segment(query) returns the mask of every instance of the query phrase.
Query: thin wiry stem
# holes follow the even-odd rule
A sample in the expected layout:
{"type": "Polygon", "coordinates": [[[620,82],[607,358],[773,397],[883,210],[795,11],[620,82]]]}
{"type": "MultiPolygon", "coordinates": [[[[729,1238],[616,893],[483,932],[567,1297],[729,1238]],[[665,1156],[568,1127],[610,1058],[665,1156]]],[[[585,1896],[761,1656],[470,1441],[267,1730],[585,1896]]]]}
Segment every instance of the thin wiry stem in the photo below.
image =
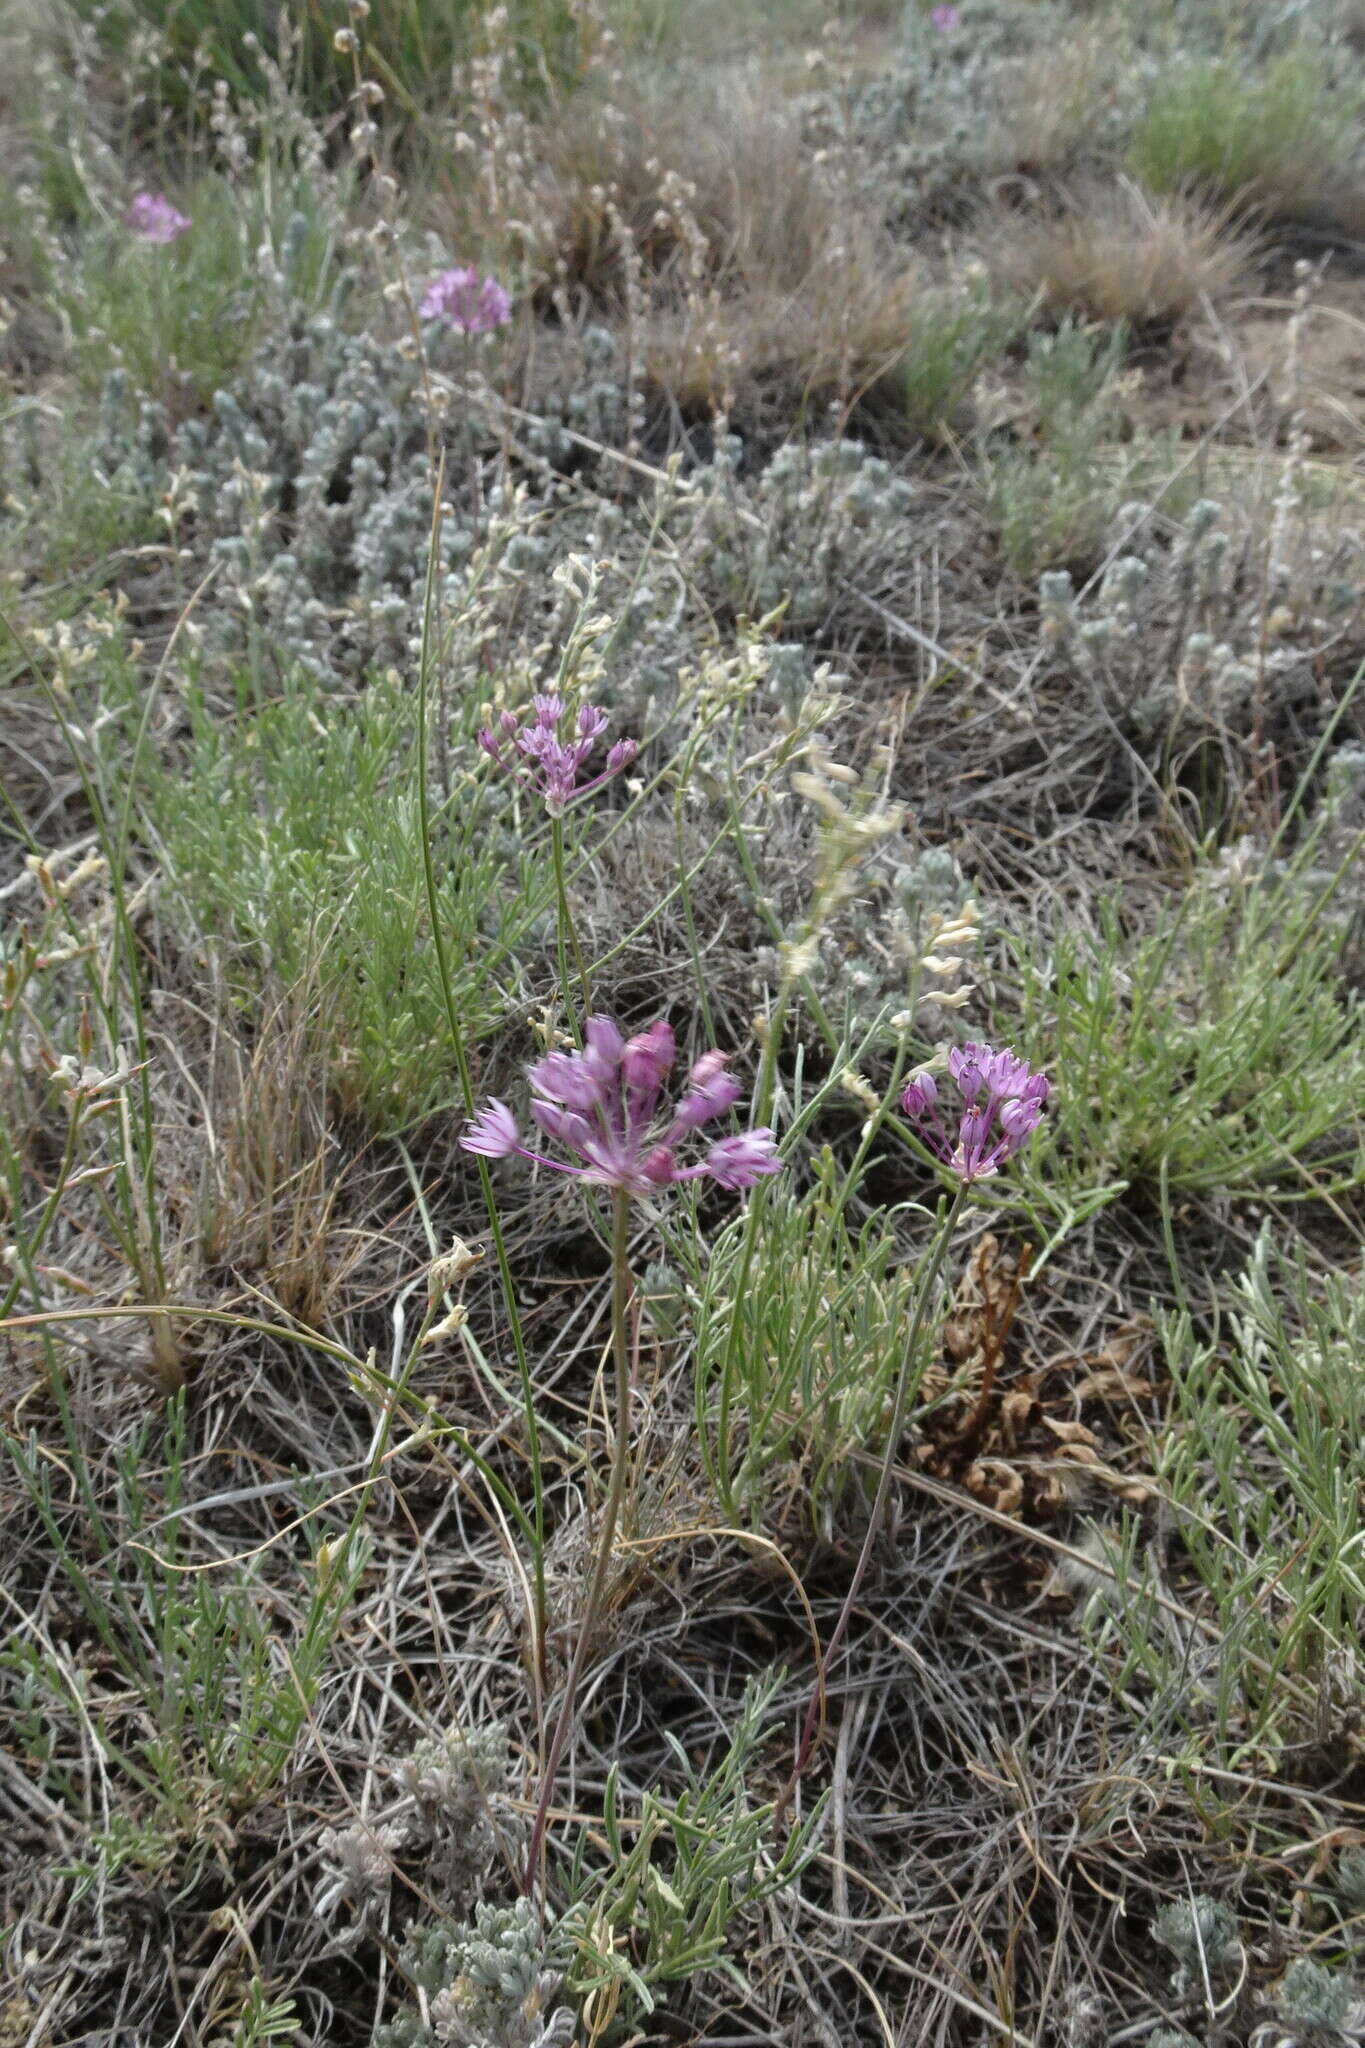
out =
{"type": "Polygon", "coordinates": [[[611,1470],[594,1567],[548,1755],[528,1850],[525,1878],[526,1892],[533,1892],[540,1871],[547,1818],[556,1773],[572,1719],[582,1669],[596,1629],[608,1581],[615,1537],[625,1496],[629,1458],[631,1374],[628,1317],[631,1288],[629,1265],[630,1195],[625,1189],[613,1190],[612,1269],[612,1343],[616,1381],[616,1412],[611,1470]]]}
{"type": "Polygon", "coordinates": [[[572,1023],[575,1041],[581,1045],[581,1027],[574,1018],[574,1007],[569,990],[568,947],[572,949],[582,1003],[583,1020],[592,1014],[590,986],[584,957],[569,906],[565,868],[562,816],[554,816],[551,822],[551,841],[558,905],[557,928],[558,962],[562,996],[572,1023]]]}
{"type": "MultiPolygon", "coordinates": [[[[433,513],[423,610],[423,625],[417,695],[417,794],[424,883],[432,940],[449,1033],[467,1114],[472,1117],[477,1109],[472,1075],[455,999],[432,854],[428,781],[428,698],[435,590],[444,479],[444,458],[438,460],[433,493],[433,513]]],[[[533,1643],[531,1663],[537,1688],[545,1672],[545,1572],[544,1489],[540,1437],[533,1383],[506,1243],[487,1162],[480,1156],[476,1162],[521,1382],[533,1495],[534,1550],[533,1561],[533,1643]]]]}

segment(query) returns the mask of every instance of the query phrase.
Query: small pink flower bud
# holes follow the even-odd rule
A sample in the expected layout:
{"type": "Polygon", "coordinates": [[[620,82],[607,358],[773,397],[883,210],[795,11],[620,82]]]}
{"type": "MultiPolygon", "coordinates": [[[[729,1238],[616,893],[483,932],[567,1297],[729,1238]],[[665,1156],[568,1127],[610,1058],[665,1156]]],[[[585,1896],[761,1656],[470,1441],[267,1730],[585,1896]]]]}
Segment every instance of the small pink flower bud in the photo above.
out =
{"type": "Polygon", "coordinates": [[[933,1075],[926,1071],[922,1071],[913,1077],[904,1090],[901,1099],[902,1107],[907,1115],[917,1118],[936,1105],[938,1097],[937,1083],[933,1075]]]}

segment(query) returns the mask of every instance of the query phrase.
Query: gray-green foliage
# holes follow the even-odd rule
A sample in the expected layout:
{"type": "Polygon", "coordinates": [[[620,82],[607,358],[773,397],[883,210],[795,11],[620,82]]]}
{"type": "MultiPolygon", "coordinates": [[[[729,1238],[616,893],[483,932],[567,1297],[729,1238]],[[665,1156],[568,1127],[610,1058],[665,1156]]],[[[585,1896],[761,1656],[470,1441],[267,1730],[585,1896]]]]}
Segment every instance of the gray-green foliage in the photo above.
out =
{"type": "Polygon", "coordinates": [[[848,578],[875,584],[905,553],[905,519],[917,501],[915,489],[860,443],[846,439],[805,445],[793,439],[755,472],[745,473],[743,441],[731,434],[722,441],[711,462],[695,472],[668,518],[668,529],[708,590],[735,612],[757,617],[785,604],[788,625],[817,627],[827,618],[848,578]]]}
{"type": "MultiPolygon", "coordinates": [[[[1356,1278],[1318,1278],[1299,1259],[1278,1250],[1267,1227],[1239,1281],[1220,1292],[1209,1333],[1197,1332],[1189,1310],[1162,1319],[1160,1329],[1172,1391],[1170,1414],[1150,1448],[1178,1540],[1164,1573],[1154,1572],[1135,1529],[1108,1555],[1114,1576],[1086,1624],[1124,1697],[1147,1699],[1155,1739],[1222,1768],[1276,1769],[1300,1742],[1321,1742],[1350,1724],[1359,1690],[1354,1641],[1362,1599],[1362,1401],[1358,1364],[1365,1323],[1365,1300],[1356,1278]]],[[[1208,1904],[1195,1915],[1173,1904],[1160,1923],[1194,1989],[1196,1927],[1211,1959],[1226,1958],[1226,1925],[1208,1904]]]]}
{"type": "Polygon", "coordinates": [[[296,2001],[291,1997],[273,1997],[267,1985],[259,1978],[252,1978],[231,2039],[231,2048],[259,2048],[265,2043],[291,2040],[299,2033],[302,2023],[296,2011],[296,2001]]]}
{"type": "Polygon", "coordinates": [[[409,1754],[389,1767],[400,1797],[380,1815],[322,1829],[319,1840],[325,1876],[313,1910],[329,1918],[345,1907],[336,1938],[350,1945],[371,1931],[390,1889],[396,1851],[401,1850],[410,1868],[419,1863],[425,1888],[452,1907],[478,1898],[499,1854],[520,1844],[520,1829],[507,1801],[508,1739],[504,1724],[495,1723],[420,1737],[409,1754]]]}
{"type": "Polygon", "coordinates": [[[164,442],[159,413],[150,412],[150,401],[131,401],[128,374],[119,368],[109,373],[93,418],[57,418],[51,407],[34,400],[16,406],[0,420],[0,486],[4,486],[0,530],[6,556],[20,561],[29,550],[51,574],[81,573],[118,550],[152,546],[164,540],[164,526],[158,514],[158,497],[164,481],[164,466],[156,450],[164,442]],[[124,426],[130,405],[139,424],[131,437],[124,426]]]}
{"type": "Polygon", "coordinates": [[[430,1999],[431,2030],[410,2017],[375,2037],[382,2048],[415,2048],[422,2042],[456,2044],[456,2048],[564,2048],[573,2032],[573,2011],[558,2003],[566,1955],[552,1928],[546,1933],[533,1902],[524,1896],[508,1907],[487,1902],[477,1906],[472,1920],[452,1927],[426,1925],[410,1932],[402,1957],[404,1972],[430,1999]]]}
{"type": "Polygon", "coordinates": [[[562,467],[583,461],[583,441],[618,448],[630,433],[630,398],[626,354],[620,336],[604,325],[592,323],[581,331],[569,374],[560,390],[549,388],[540,396],[538,413],[522,430],[524,446],[547,462],[562,467]]]}
{"type": "Polygon", "coordinates": [[[1285,2019],[1295,2026],[1324,2036],[1342,2038],[1355,2012],[1360,2014],[1355,1985],[1344,1972],[1333,1970],[1309,1957],[1298,1957],[1288,1968],[1279,1988],[1277,2003],[1285,2019]]]}
{"type": "MultiPolygon", "coordinates": [[[[1330,548],[1303,552],[1302,564],[1286,559],[1287,546],[1253,549],[1247,535],[1238,540],[1228,510],[1219,500],[1197,499],[1166,539],[1159,539],[1149,508],[1137,503],[1121,508],[1116,522],[1125,551],[1110,562],[1098,584],[1081,598],[1067,570],[1053,570],[1039,579],[1039,606],[1045,647],[1056,661],[1074,672],[1139,739],[1177,748],[1209,734],[1248,733],[1262,719],[1318,692],[1311,659],[1315,648],[1336,633],[1359,599],[1360,545],[1349,529],[1336,534],[1330,548]]],[[[1350,808],[1351,753],[1345,745],[1330,775],[1329,802],[1346,815],[1350,808]]]]}
{"type": "Polygon", "coordinates": [[[998,298],[983,284],[956,291],[925,291],[916,301],[899,370],[907,427],[926,438],[940,437],[960,422],[960,414],[981,369],[1000,357],[1024,325],[1026,310],[1018,301],[998,298]]]}
{"type": "MultiPolygon", "coordinates": [[[[278,90],[275,60],[283,51],[294,96],[322,122],[334,116],[350,89],[349,59],[334,47],[334,33],[349,17],[324,8],[303,7],[282,15],[266,0],[71,0],[76,14],[95,23],[103,62],[143,67],[139,82],[150,105],[170,104],[188,121],[206,80],[224,78],[243,102],[270,103],[278,90]],[[282,21],[294,35],[281,43],[282,21]]],[[[387,118],[402,136],[410,120],[418,133],[434,105],[446,112],[451,81],[484,43],[482,0],[390,0],[363,19],[367,69],[387,82],[394,108],[387,118]]],[[[520,77],[530,95],[541,94],[550,74],[561,84],[575,77],[582,50],[575,15],[566,0],[512,0],[503,23],[520,77]]]]}
{"type": "Polygon", "coordinates": [[[751,1789],[760,1753],[770,1739],[782,1674],[770,1672],[750,1681],[728,1739],[709,1769],[699,1772],[674,1739],[669,1739],[682,1785],[674,1798],[646,1789],[628,1826],[617,1770],[609,1774],[600,1829],[580,1834],[562,1877],[568,1901],[559,1917],[544,1921],[525,1897],[508,1906],[484,1902],[465,1923],[417,1926],[410,1934],[402,1959],[404,1971],[430,2002],[431,2029],[409,2010],[380,2032],[380,2048],[432,2048],[437,2040],[469,2048],[559,2048],[572,2037],[575,2007],[591,1998],[614,2014],[617,2031],[645,2030],[664,1988],[682,1985],[703,1972],[720,1972],[741,1989],[744,1982],[730,1955],[730,1944],[763,1905],[794,1882],[811,1857],[823,1803],[818,1800],[803,1823],[775,1835],[772,1803],[755,1799],[751,1789]]]}
{"type": "MultiPolygon", "coordinates": [[[[913,989],[920,998],[931,1001],[934,985],[959,984],[962,976],[955,971],[939,977],[921,966],[934,931],[960,913],[973,898],[973,889],[950,850],[930,845],[908,860],[869,864],[860,877],[858,893],[847,909],[817,935],[818,954],[808,976],[831,1017],[842,1020],[850,1033],[870,1028],[880,1020],[880,1035],[889,1039],[895,1030],[890,1019],[904,1013],[913,989]]],[[[758,963],[776,979],[780,972],[780,951],[764,948],[757,955],[758,963]]]]}
{"type": "Polygon", "coordinates": [[[1352,1915],[1365,1915],[1365,1848],[1350,1848],[1342,1852],[1337,1869],[1337,1889],[1346,1908],[1352,1915]]]}
{"type": "Polygon", "coordinates": [[[1201,1989],[1207,1977],[1213,1978],[1234,1967],[1241,1952],[1240,1930],[1236,1916],[1225,1904],[1201,1893],[1175,1900],[1161,1910],[1152,1926],[1155,1938],[1176,1957],[1177,1966],[1171,1983],[1179,1996],[1201,1989]]]}
{"type": "MultiPolygon", "coordinates": [[[[215,598],[203,630],[209,642],[229,654],[244,654],[274,679],[284,667],[304,666],[324,682],[356,674],[377,663],[409,660],[418,624],[429,542],[432,482],[425,390],[419,369],[394,344],[369,333],[350,334],[331,312],[271,328],[237,380],[214,391],[211,410],[174,429],[159,410],[129,391],[118,470],[165,487],[173,477],[183,532],[200,562],[216,570],[215,598]]],[[[441,526],[441,567],[450,572],[473,548],[472,532],[452,515],[441,526]]],[[[454,598],[457,582],[441,593],[454,598]]]]}
{"type": "MultiPolygon", "coordinates": [[[[489,422],[471,411],[451,338],[429,330],[425,370],[400,343],[373,332],[351,332],[334,310],[306,316],[285,309],[269,326],[238,377],[214,391],[210,407],[179,425],[121,369],[106,380],[100,411],[100,473],[113,500],[146,509],[166,500],[173,539],[188,555],[177,571],[185,590],[207,569],[212,573],[212,601],[199,607],[188,628],[218,664],[246,661],[258,686],[277,689],[283,674],[301,670],[332,686],[389,664],[408,669],[416,663],[432,530],[435,453],[443,451],[448,465],[434,598],[442,617],[461,614],[476,583],[485,618],[514,619],[520,633],[558,632],[565,603],[550,574],[564,555],[584,551],[613,561],[613,680],[655,688],[676,671],[680,579],[658,560],[645,564],[646,536],[624,509],[609,501],[564,505],[545,475],[546,499],[497,483],[485,485],[481,510],[474,509],[471,461],[487,452],[489,422]]],[[[616,389],[605,377],[564,395],[562,418],[601,431],[596,396],[616,389]]],[[[552,410],[527,437],[535,452],[561,460],[569,445],[552,410]]]]}
{"type": "Polygon", "coordinates": [[[205,403],[240,375],[262,333],[277,327],[287,308],[297,318],[341,305],[351,281],[342,245],[345,194],[316,161],[296,169],[285,161],[264,161],[242,180],[203,175],[182,195],[191,226],[170,245],[147,243],[120,221],[91,220],[70,258],[54,270],[54,295],[71,332],[77,365],[96,384],[109,367],[124,367],[140,392],[177,407],[205,403]]]}
{"type": "MultiPolygon", "coordinates": [[[[864,165],[866,189],[896,222],[909,223],[935,206],[960,207],[963,180],[1011,167],[999,145],[1017,104],[1019,62],[1074,34],[1074,23],[1049,0],[1021,8],[1003,0],[965,0],[957,27],[946,34],[932,22],[930,8],[905,5],[899,42],[888,62],[809,97],[803,112],[814,143],[827,148],[847,142],[864,165]]],[[[1091,136],[1113,130],[1118,116],[1110,98],[1099,98],[1088,126],[1091,136]]]]}
{"type": "Polygon", "coordinates": [[[746,1981],[731,1952],[736,1938],[755,1925],[759,1910],[794,1884],[814,1853],[825,1802],[818,1797],[801,1823],[775,1827],[773,1803],[754,1794],[761,1757],[774,1736],[774,1709],[785,1679],[781,1671],[770,1671],[750,1679],[724,1745],[708,1770],[699,1770],[672,1735],[666,1737],[683,1787],[672,1800],[651,1789],[640,1794],[636,1826],[626,1830],[618,1774],[613,1767],[606,1788],[602,1823],[610,1858],[594,1869],[581,1837],[568,1883],[573,1903],[565,1917],[577,1949],[567,1980],[576,1997],[618,1995],[617,2022],[646,2031],[661,1992],[706,1973],[718,1973],[742,1996],[746,1981]]]}
{"type": "Polygon", "coordinates": [[[444,1899],[458,1899],[472,1894],[492,1866],[500,1840],[515,1832],[505,1800],[509,1766],[507,1730],[502,1723],[424,1737],[394,1770],[395,1780],[410,1802],[430,1877],[444,1899]]]}

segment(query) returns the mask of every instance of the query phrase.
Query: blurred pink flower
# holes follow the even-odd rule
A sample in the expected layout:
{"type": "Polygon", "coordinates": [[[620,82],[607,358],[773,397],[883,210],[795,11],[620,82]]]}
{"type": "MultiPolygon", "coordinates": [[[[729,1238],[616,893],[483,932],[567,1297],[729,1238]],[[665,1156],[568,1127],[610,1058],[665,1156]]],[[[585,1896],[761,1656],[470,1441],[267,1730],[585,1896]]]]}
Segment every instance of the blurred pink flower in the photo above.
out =
{"type": "Polygon", "coordinates": [[[429,286],[421,302],[420,315],[423,320],[444,322],[458,332],[470,336],[488,332],[506,323],[511,317],[511,304],[506,291],[492,277],[481,277],[472,267],[456,266],[441,273],[429,286]]]}
{"type": "Polygon", "coordinates": [[[990,1177],[1023,1147],[1040,1120],[1042,1107],[1049,1093],[1049,1083],[1042,1074],[1032,1074],[1026,1062],[1008,1049],[997,1051],[984,1043],[970,1042],[948,1053],[949,1072],[963,1099],[956,1144],[947,1131],[938,1112],[939,1089],[933,1074],[922,1072],[913,1077],[902,1094],[902,1108],[915,1123],[927,1147],[965,1183],[990,1177]]]}
{"type": "Polygon", "coordinates": [[[124,216],[124,224],[144,240],[156,244],[170,244],[191,227],[191,219],[178,210],[164,194],[141,192],[134,196],[124,216]]]}
{"type": "Polygon", "coordinates": [[[951,33],[961,25],[961,17],[958,7],[948,4],[935,5],[929,15],[929,21],[934,28],[943,33],[951,33]]]}
{"type": "Polygon", "coordinates": [[[782,1169],[772,1131],[762,1127],[715,1141],[698,1164],[680,1165],[677,1150],[695,1129],[728,1113],[742,1094],[719,1052],[704,1053],[689,1072],[683,1094],[671,1113],[659,1101],[677,1053],[672,1028],[662,1019],[627,1041],[612,1020],[597,1016],[588,1022],[582,1051],[553,1051],[527,1069],[532,1090],[531,1115],[543,1136],[582,1163],[569,1164],[524,1146],[514,1114],[502,1100],[490,1100],[460,1140],[465,1150],[491,1158],[516,1154],[587,1182],[640,1194],[654,1193],[676,1182],[708,1177],[729,1191],[742,1191],[782,1169]]]}

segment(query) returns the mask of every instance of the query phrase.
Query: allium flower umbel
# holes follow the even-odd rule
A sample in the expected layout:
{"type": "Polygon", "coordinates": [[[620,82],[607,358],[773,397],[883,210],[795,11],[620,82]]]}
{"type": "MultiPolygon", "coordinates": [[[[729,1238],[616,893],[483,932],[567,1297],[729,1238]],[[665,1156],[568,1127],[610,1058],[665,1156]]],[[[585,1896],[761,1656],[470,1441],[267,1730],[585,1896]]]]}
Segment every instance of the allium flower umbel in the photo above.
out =
{"type": "Polygon", "coordinates": [[[948,1053],[948,1070],[964,1102],[955,1143],[939,1115],[939,1089],[933,1074],[922,1072],[913,1077],[902,1094],[902,1108],[916,1125],[925,1143],[965,1184],[991,1176],[1023,1147],[1039,1121],[1050,1086],[1043,1074],[1032,1074],[1026,1062],[1007,1049],[997,1051],[983,1043],[971,1042],[948,1053]]]}
{"type": "Polygon", "coordinates": [[[556,695],[537,695],[533,700],[533,718],[520,724],[517,715],[504,710],[494,726],[478,732],[478,746],[505,770],[542,797],[550,814],[557,816],[614,777],[634,759],[638,750],[635,741],[621,738],[609,749],[602,771],[585,781],[581,779],[585,765],[610,725],[605,713],[597,707],[583,704],[568,723],[568,737],[560,737],[565,721],[565,703],[556,695]]]}
{"type": "Polygon", "coordinates": [[[726,1069],[725,1055],[714,1051],[702,1055],[689,1071],[681,1097],[670,1108],[663,1089],[676,1057],[674,1033],[663,1019],[627,1041],[612,1020],[598,1016],[588,1022],[582,1051],[553,1051],[527,1069],[532,1091],[530,1113],[543,1136],[578,1161],[573,1165],[523,1145],[516,1117],[503,1101],[490,1100],[460,1140],[465,1150],[491,1158],[519,1155],[589,1183],[640,1194],[656,1193],[675,1182],[708,1177],[731,1192],[748,1189],[760,1178],[782,1170],[772,1131],[765,1127],[715,1140],[697,1163],[681,1164],[678,1154],[691,1135],[729,1113],[743,1091],[726,1069]]]}
{"type": "Polygon", "coordinates": [[[124,217],[125,225],[144,240],[156,244],[170,244],[191,227],[191,219],[179,211],[165,195],[141,192],[134,196],[124,217]]]}
{"type": "Polygon", "coordinates": [[[512,313],[508,293],[491,277],[482,277],[472,267],[456,266],[443,272],[431,282],[421,302],[420,315],[423,320],[443,322],[461,334],[473,337],[505,325],[512,313]]]}

